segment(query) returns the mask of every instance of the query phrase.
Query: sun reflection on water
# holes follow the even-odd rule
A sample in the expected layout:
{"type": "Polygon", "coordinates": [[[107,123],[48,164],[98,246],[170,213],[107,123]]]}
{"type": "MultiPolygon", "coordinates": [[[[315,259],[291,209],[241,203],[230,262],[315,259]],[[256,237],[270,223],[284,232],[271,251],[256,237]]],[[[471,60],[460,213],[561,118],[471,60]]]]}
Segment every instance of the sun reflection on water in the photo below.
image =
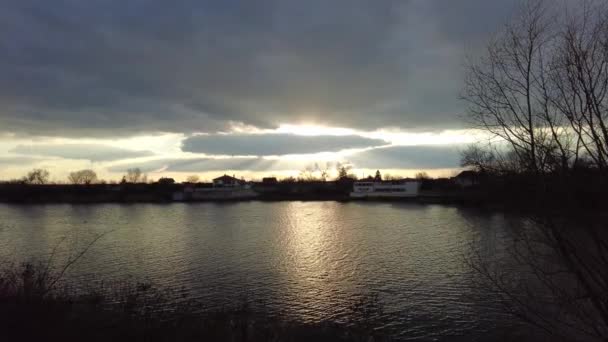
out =
{"type": "Polygon", "coordinates": [[[61,257],[107,228],[118,228],[96,244],[66,276],[70,278],[124,279],[129,276],[151,280],[160,286],[185,290],[211,308],[233,303],[246,296],[271,312],[306,322],[330,321],[347,322],[352,318],[352,305],[368,295],[376,295],[383,311],[373,316],[409,335],[429,336],[428,321],[455,334],[495,323],[492,295],[481,293],[472,285],[475,275],[462,260],[471,245],[491,257],[498,254],[493,251],[508,238],[504,232],[508,230],[503,218],[456,207],[404,203],[272,202],[246,202],[225,204],[119,205],[102,205],[86,207],[63,205],[22,207],[0,205],[0,216],[7,218],[0,222],[0,259],[12,258],[19,262],[38,255],[44,257],[68,231],[83,235],[60,251],[61,257]]]}

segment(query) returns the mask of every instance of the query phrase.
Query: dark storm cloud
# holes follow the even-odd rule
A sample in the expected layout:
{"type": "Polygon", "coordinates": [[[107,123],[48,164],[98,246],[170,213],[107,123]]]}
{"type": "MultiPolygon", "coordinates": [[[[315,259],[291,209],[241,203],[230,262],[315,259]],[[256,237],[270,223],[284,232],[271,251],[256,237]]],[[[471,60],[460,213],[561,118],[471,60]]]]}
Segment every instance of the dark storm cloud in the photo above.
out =
{"type": "Polygon", "coordinates": [[[373,147],[388,144],[384,140],[371,139],[353,135],[349,136],[302,136],[290,134],[231,134],[229,135],[200,135],[187,138],[183,141],[182,150],[186,152],[201,153],[212,155],[247,155],[262,156],[296,154],[306,154],[322,152],[334,152],[347,149],[373,147]]]}
{"type": "Polygon", "coordinates": [[[110,146],[93,144],[38,144],[34,145],[18,145],[9,152],[25,155],[46,156],[59,157],[67,159],[86,159],[94,162],[111,161],[132,158],[151,156],[154,153],[147,151],[137,151],[124,149],[110,146]]]}
{"type": "Polygon", "coordinates": [[[347,158],[353,165],[356,168],[380,169],[384,168],[401,169],[429,169],[452,168],[459,167],[460,158],[459,153],[459,148],[454,146],[393,146],[391,147],[374,149],[362,152],[347,158]]]}
{"type": "Polygon", "coordinates": [[[140,1],[107,0],[75,1],[20,0],[3,2],[0,11],[0,130],[35,134],[84,136],[92,134],[109,136],[137,132],[164,131],[180,132],[217,131],[233,121],[265,127],[308,120],[339,126],[373,129],[378,127],[399,126],[409,130],[458,127],[461,108],[457,98],[461,82],[462,57],[466,43],[482,41],[488,31],[496,29],[512,1],[462,0],[457,1],[359,0],[297,0],[215,1],[187,0],[172,2],[158,0],[140,1]]]}

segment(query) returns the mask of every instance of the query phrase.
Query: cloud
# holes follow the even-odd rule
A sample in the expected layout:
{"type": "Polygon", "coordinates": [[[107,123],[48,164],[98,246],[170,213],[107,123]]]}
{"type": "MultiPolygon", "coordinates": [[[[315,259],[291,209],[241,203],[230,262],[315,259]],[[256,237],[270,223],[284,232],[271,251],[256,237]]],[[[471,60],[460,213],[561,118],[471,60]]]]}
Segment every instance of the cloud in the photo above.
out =
{"type": "Polygon", "coordinates": [[[384,148],[379,148],[361,152],[347,158],[355,168],[374,169],[390,168],[393,169],[429,169],[452,168],[459,167],[460,161],[459,148],[454,146],[437,146],[395,146],[384,148]]]}
{"type": "Polygon", "coordinates": [[[34,144],[30,145],[18,145],[9,152],[27,155],[54,157],[59,157],[67,159],[83,159],[95,162],[114,161],[124,159],[152,156],[154,154],[149,151],[138,151],[119,148],[105,145],[95,144],[34,144]]]}
{"type": "Polygon", "coordinates": [[[298,170],[303,170],[307,168],[313,168],[316,163],[322,168],[328,167],[333,170],[337,162],[343,162],[350,163],[354,168],[361,169],[439,169],[459,167],[459,152],[458,147],[450,146],[392,146],[373,149],[356,153],[345,158],[337,157],[337,159],[330,162],[321,160],[317,161],[313,158],[292,160],[288,159],[273,159],[261,157],[238,157],[216,158],[209,157],[195,158],[164,158],[141,162],[126,162],[109,168],[109,172],[126,172],[127,169],[137,167],[146,172],[204,172],[215,171],[220,172],[232,170],[262,172],[298,170]]]}
{"type": "Polygon", "coordinates": [[[42,161],[43,159],[33,157],[17,156],[8,156],[6,157],[0,157],[0,166],[6,167],[17,166],[31,165],[36,163],[42,161]]]}
{"type": "Polygon", "coordinates": [[[397,125],[411,130],[452,128],[462,125],[457,115],[463,111],[458,95],[462,80],[461,65],[466,42],[481,41],[505,15],[502,10],[514,1],[461,0],[457,1],[357,0],[300,0],[212,1],[184,0],[177,3],[158,0],[127,2],[122,0],[56,1],[22,0],[3,2],[0,17],[0,128],[18,133],[63,136],[112,136],[137,132],[213,132],[224,129],[233,121],[268,128],[283,123],[317,122],[335,126],[370,129],[397,125]]]}
{"type": "Polygon", "coordinates": [[[139,168],[144,172],[186,172],[190,173],[205,172],[246,171],[260,172],[287,171],[310,169],[314,170],[318,166],[319,169],[334,169],[336,166],[336,161],[329,162],[327,161],[275,159],[260,157],[233,157],[221,158],[202,157],[198,158],[162,158],[154,160],[139,162],[125,162],[118,165],[114,165],[108,168],[109,172],[123,173],[132,168],[139,168]]]}
{"type": "Polygon", "coordinates": [[[275,161],[261,158],[192,158],[188,159],[172,158],[159,159],[145,162],[128,163],[124,163],[110,167],[108,171],[115,172],[125,172],[130,168],[139,168],[144,172],[153,172],[157,171],[168,172],[199,172],[237,170],[244,170],[261,171],[274,169],[275,161]]]}
{"type": "Polygon", "coordinates": [[[388,144],[384,140],[364,138],[356,135],[342,136],[304,136],[289,134],[230,134],[228,135],[200,135],[187,138],[183,141],[182,150],[186,152],[201,153],[212,155],[246,155],[265,156],[295,154],[309,154],[321,152],[333,152],[348,149],[363,148],[388,144]]]}

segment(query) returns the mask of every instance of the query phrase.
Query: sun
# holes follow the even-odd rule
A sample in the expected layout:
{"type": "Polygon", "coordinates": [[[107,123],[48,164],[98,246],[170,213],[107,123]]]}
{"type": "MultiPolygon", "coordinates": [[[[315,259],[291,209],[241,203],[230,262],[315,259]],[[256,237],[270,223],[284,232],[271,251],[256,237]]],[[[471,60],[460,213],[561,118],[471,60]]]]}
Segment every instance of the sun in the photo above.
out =
{"type": "Polygon", "coordinates": [[[330,135],[339,136],[352,135],[356,134],[356,131],[352,129],[340,127],[333,127],[321,125],[311,124],[280,124],[278,128],[274,131],[278,133],[292,134],[306,136],[311,136],[330,135]]]}

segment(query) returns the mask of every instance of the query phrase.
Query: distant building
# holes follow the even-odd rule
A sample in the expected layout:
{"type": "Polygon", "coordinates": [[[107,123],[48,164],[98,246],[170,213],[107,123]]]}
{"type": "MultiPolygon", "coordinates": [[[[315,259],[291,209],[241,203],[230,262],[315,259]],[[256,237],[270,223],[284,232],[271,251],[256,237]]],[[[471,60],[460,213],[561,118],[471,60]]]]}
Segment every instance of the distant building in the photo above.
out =
{"type": "Polygon", "coordinates": [[[195,201],[218,200],[228,200],[247,199],[256,197],[259,194],[251,189],[251,185],[244,181],[227,175],[222,176],[214,179],[212,184],[205,183],[189,184],[184,187],[182,191],[178,191],[173,194],[173,200],[178,201],[195,201]]]}
{"type": "Polygon", "coordinates": [[[417,197],[419,193],[421,182],[416,180],[406,180],[384,181],[377,181],[373,179],[367,179],[360,181],[354,182],[353,186],[353,190],[350,195],[352,198],[410,198],[417,197]]]}
{"type": "Polygon", "coordinates": [[[468,171],[463,171],[460,173],[455,177],[454,178],[454,182],[458,185],[464,188],[479,185],[480,181],[480,173],[474,171],[466,170],[468,171]]]}
{"type": "Polygon", "coordinates": [[[266,177],[262,179],[262,183],[265,184],[277,184],[278,182],[277,178],[275,177],[266,177]]]}
{"type": "Polygon", "coordinates": [[[244,181],[238,179],[227,175],[223,175],[223,176],[213,179],[213,186],[216,187],[238,187],[244,184],[244,181]]]}

